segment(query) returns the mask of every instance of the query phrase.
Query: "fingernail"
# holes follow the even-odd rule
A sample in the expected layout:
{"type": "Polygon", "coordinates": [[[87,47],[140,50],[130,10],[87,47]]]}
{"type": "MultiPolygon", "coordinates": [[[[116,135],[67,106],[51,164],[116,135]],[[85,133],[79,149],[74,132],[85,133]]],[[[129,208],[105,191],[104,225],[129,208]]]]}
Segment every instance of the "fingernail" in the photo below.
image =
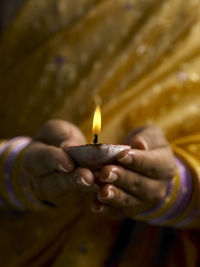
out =
{"type": "Polygon", "coordinates": [[[92,205],[91,207],[91,211],[95,213],[99,213],[103,211],[104,210],[104,206],[102,205],[97,205],[99,206],[95,205],[92,205]]]}
{"type": "Polygon", "coordinates": [[[142,141],[144,148],[144,150],[148,150],[149,146],[146,140],[144,138],[142,141]]]}
{"type": "Polygon", "coordinates": [[[115,195],[114,191],[111,189],[109,189],[107,193],[107,195],[103,196],[99,193],[97,195],[99,200],[100,200],[103,199],[101,200],[109,199],[113,199],[115,195]]]}
{"type": "Polygon", "coordinates": [[[114,191],[110,189],[108,191],[107,199],[113,199],[115,195],[114,191]]]}
{"type": "Polygon", "coordinates": [[[69,141],[65,141],[67,140],[63,141],[60,145],[60,148],[65,149],[69,147],[70,146],[69,141]]]}
{"type": "Polygon", "coordinates": [[[78,177],[76,180],[77,184],[81,185],[81,186],[85,185],[83,186],[90,186],[92,185],[87,182],[86,181],[84,178],[85,177],[78,177]]]}
{"type": "Polygon", "coordinates": [[[131,164],[133,160],[131,156],[127,154],[126,153],[123,157],[119,158],[118,159],[119,162],[123,164],[131,164]]]}
{"type": "Polygon", "coordinates": [[[145,138],[141,137],[139,137],[139,143],[140,141],[143,147],[141,148],[144,150],[148,150],[149,147],[147,141],[146,142],[145,138]]]}
{"type": "Polygon", "coordinates": [[[108,182],[112,182],[116,181],[118,177],[117,174],[112,171],[111,171],[108,176],[104,181],[108,182]]]}
{"type": "Polygon", "coordinates": [[[58,164],[58,170],[62,171],[63,172],[67,173],[71,172],[72,168],[72,167],[69,163],[69,168],[68,169],[64,168],[61,164],[58,164]]]}

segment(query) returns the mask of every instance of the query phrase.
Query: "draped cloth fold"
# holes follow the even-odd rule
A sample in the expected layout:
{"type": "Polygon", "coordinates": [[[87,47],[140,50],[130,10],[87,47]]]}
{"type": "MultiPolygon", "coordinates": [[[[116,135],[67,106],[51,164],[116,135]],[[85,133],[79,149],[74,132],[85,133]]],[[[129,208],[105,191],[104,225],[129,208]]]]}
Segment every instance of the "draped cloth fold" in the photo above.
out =
{"type": "MultiPolygon", "coordinates": [[[[103,125],[101,137],[101,142],[119,143],[131,130],[142,125],[154,123],[163,129],[174,150],[191,168],[194,178],[199,185],[200,125],[200,41],[199,37],[200,25],[200,1],[188,0],[143,0],[139,1],[131,0],[74,0],[26,0],[15,18],[2,35],[0,39],[0,94],[1,138],[8,138],[23,134],[33,136],[45,121],[54,117],[69,120],[81,127],[90,142],[91,138],[91,111],[95,103],[101,104],[103,125]]],[[[0,222],[1,239],[0,246],[1,266],[78,266],[82,267],[87,266],[102,267],[108,262],[117,241],[121,222],[114,222],[110,220],[96,217],[76,203],[61,210],[47,209],[44,213],[10,214],[2,214],[0,222]]],[[[125,247],[118,263],[119,266],[185,266],[197,266],[199,245],[199,223],[196,219],[187,230],[170,230],[138,223],[131,230],[129,244],[125,247]],[[169,231],[171,238],[171,248],[165,246],[169,231]],[[160,260],[160,255],[164,255],[165,263],[160,260]],[[184,258],[176,258],[179,252],[184,258]]]]}

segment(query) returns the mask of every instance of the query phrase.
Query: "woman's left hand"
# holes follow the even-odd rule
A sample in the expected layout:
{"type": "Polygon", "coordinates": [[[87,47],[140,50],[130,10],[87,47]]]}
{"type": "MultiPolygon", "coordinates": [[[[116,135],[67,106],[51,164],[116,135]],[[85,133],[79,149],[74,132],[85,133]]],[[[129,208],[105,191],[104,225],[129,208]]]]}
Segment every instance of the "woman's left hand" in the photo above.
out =
{"type": "Polygon", "coordinates": [[[165,197],[167,188],[170,180],[174,177],[176,166],[173,153],[160,128],[153,126],[145,126],[134,131],[127,137],[124,143],[130,145],[135,148],[120,152],[117,158],[119,165],[108,165],[103,167],[99,175],[99,179],[103,183],[97,195],[97,201],[93,206],[92,210],[104,214],[133,218],[138,214],[154,207],[165,197]]]}

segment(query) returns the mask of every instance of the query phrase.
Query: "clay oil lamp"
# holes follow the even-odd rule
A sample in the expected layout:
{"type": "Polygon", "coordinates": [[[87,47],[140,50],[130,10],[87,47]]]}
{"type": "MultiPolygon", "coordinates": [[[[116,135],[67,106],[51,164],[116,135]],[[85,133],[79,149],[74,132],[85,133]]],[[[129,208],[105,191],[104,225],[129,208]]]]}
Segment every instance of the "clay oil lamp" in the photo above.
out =
{"type": "Polygon", "coordinates": [[[78,166],[88,168],[92,170],[97,170],[101,168],[103,166],[108,164],[112,164],[116,162],[116,158],[119,152],[123,151],[124,150],[130,149],[131,147],[127,145],[123,145],[105,144],[98,143],[98,139],[101,129],[101,111],[99,106],[97,106],[94,113],[93,124],[93,133],[94,137],[93,144],[86,144],[86,145],[70,147],[65,150],[71,157],[78,166]]]}

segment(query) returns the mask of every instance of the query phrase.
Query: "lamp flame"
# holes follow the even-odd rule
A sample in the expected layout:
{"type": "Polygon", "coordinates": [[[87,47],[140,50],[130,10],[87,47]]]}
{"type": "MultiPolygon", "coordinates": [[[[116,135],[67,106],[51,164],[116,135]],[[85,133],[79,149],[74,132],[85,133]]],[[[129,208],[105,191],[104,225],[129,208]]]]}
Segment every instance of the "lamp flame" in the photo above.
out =
{"type": "Polygon", "coordinates": [[[101,129],[101,112],[100,107],[101,106],[97,105],[94,113],[93,124],[93,133],[94,135],[98,135],[100,133],[101,129]]]}

